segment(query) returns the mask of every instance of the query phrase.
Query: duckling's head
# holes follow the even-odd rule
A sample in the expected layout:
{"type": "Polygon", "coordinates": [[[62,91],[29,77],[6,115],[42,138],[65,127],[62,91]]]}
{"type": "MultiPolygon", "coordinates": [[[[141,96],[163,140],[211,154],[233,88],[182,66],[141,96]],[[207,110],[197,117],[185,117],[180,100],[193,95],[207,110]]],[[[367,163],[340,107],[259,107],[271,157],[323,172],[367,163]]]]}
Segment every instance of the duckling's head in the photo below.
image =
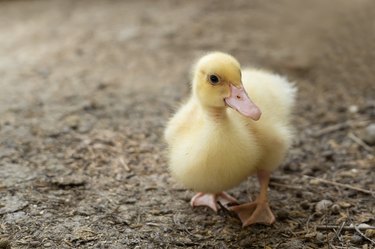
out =
{"type": "Polygon", "coordinates": [[[193,92],[201,104],[205,107],[218,109],[218,110],[230,107],[236,110],[243,115],[251,118],[254,120],[259,120],[261,113],[259,109],[249,98],[242,84],[241,75],[241,70],[239,62],[233,56],[219,52],[213,52],[202,57],[196,64],[194,68],[193,85],[193,92]]]}

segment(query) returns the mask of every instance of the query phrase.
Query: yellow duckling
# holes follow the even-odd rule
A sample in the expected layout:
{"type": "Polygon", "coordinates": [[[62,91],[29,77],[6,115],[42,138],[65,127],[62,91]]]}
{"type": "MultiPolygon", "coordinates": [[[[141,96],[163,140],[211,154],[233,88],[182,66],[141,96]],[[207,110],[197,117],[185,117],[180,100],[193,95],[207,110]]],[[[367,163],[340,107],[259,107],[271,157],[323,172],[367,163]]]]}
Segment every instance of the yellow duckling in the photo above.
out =
{"type": "Polygon", "coordinates": [[[285,78],[259,70],[249,69],[241,70],[239,62],[230,55],[218,51],[204,56],[198,61],[193,69],[192,94],[187,103],[183,105],[169,122],[165,131],[165,138],[169,147],[169,165],[172,176],[187,187],[198,192],[191,200],[191,206],[208,206],[215,211],[219,210],[218,200],[224,205],[230,203],[237,203],[236,199],[223,192],[239,184],[253,174],[257,174],[260,185],[260,194],[254,202],[230,207],[229,209],[237,213],[244,226],[256,223],[273,224],[275,218],[268,204],[267,190],[271,172],[278,166],[283,159],[291,143],[292,135],[292,128],[290,124],[291,109],[294,103],[296,90],[285,78]]]}

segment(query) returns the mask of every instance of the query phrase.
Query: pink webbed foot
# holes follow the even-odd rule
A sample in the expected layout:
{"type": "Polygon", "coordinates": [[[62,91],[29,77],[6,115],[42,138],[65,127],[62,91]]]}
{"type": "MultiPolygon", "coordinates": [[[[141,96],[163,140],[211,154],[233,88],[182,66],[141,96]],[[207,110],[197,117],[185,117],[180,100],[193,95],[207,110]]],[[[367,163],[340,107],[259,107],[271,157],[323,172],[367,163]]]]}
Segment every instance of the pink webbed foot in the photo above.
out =
{"type": "Polygon", "coordinates": [[[254,224],[258,223],[263,224],[267,224],[269,225],[275,222],[275,217],[272,212],[269,206],[268,202],[266,202],[254,201],[254,202],[242,204],[243,205],[234,206],[230,207],[229,210],[234,211],[239,217],[242,223],[243,227],[254,224]]]}
{"type": "Polygon", "coordinates": [[[220,205],[216,202],[220,202],[224,206],[230,203],[238,204],[236,203],[238,203],[236,199],[228,194],[224,192],[222,192],[218,194],[207,194],[201,192],[197,194],[191,199],[190,203],[192,207],[199,206],[207,206],[209,207],[216,212],[220,209],[220,205]]]}

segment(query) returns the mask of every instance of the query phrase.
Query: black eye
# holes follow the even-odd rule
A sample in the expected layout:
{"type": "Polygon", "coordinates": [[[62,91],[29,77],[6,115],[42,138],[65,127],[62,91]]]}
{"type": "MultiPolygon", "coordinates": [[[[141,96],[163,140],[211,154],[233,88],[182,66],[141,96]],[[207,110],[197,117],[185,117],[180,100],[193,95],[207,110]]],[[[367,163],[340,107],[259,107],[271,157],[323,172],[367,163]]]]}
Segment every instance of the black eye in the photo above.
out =
{"type": "Polygon", "coordinates": [[[220,80],[218,76],[214,75],[209,75],[209,81],[212,82],[210,83],[214,85],[218,83],[219,83],[220,80]]]}

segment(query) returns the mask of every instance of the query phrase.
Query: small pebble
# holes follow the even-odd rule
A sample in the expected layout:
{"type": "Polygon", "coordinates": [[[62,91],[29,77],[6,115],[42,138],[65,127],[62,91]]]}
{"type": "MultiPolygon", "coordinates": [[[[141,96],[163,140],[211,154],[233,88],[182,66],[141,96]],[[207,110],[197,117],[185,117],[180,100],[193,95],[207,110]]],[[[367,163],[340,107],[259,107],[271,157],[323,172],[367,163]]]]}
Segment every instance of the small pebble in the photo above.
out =
{"type": "Polygon", "coordinates": [[[369,238],[375,238],[375,229],[368,229],[365,231],[365,235],[369,238]]]}
{"type": "Polygon", "coordinates": [[[80,121],[80,117],[77,115],[72,115],[74,116],[70,116],[66,117],[64,121],[66,125],[72,129],[77,129],[79,127],[80,121]]]}
{"type": "Polygon", "coordinates": [[[359,109],[358,106],[354,105],[350,105],[352,106],[348,106],[350,107],[348,108],[350,113],[357,113],[359,109]]]}
{"type": "Polygon", "coordinates": [[[352,206],[352,204],[342,201],[337,203],[339,204],[338,205],[343,208],[348,208],[352,206]]]}
{"type": "Polygon", "coordinates": [[[371,145],[375,145],[375,123],[368,125],[365,129],[362,135],[362,139],[368,144],[371,145]]]}
{"type": "Polygon", "coordinates": [[[351,237],[350,241],[354,244],[358,244],[362,243],[363,239],[360,235],[355,234],[352,236],[351,237]]]}
{"type": "Polygon", "coordinates": [[[340,206],[337,204],[333,204],[331,208],[332,214],[339,214],[340,212],[340,206]]]}
{"type": "Polygon", "coordinates": [[[322,234],[324,233],[318,232],[316,235],[316,240],[319,242],[324,242],[325,238],[326,237],[322,234]]]}
{"type": "Polygon", "coordinates": [[[319,213],[325,212],[326,211],[332,206],[333,202],[329,200],[322,200],[318,202],[315,207],[315,211],[319,213]]]}
{"type": "Polygon", "coordinates": [[[318,185],[322,183],[321,182],[319,179],[311,179],[310,182],[310,184],[314,185],[318,185]]]}

